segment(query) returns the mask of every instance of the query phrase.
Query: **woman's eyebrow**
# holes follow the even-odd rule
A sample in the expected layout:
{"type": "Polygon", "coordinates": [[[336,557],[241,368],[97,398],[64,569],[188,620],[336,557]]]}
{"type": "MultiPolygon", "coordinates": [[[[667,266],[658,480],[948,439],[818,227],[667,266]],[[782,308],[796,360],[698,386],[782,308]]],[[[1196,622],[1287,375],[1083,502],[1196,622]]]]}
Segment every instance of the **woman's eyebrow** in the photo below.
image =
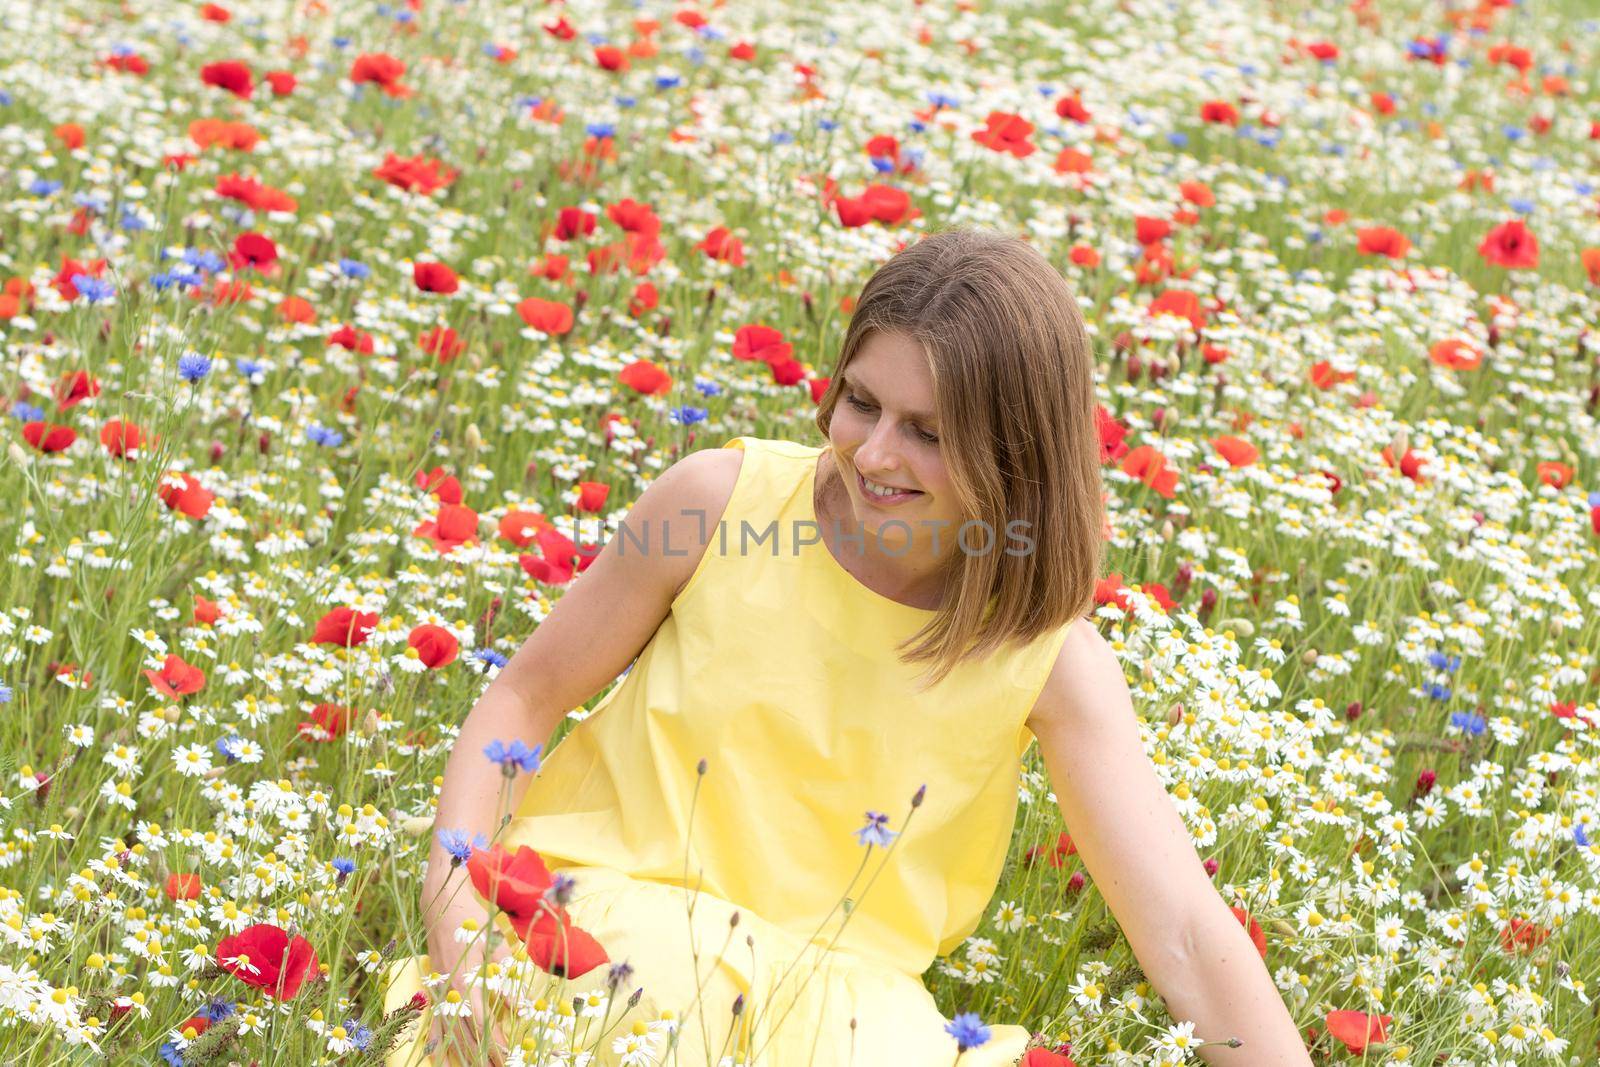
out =
{"type": "MultiPolygon", "coordinates": [[[[863,394],[870,399],[874,397],[872,391],[846,373],[842,375],[844,383],[847,387],[863,394]]],[[[913,411],[908,413],[912,418],[931,425],[937,421],[936,415],[929,412],[913,411]]]]}

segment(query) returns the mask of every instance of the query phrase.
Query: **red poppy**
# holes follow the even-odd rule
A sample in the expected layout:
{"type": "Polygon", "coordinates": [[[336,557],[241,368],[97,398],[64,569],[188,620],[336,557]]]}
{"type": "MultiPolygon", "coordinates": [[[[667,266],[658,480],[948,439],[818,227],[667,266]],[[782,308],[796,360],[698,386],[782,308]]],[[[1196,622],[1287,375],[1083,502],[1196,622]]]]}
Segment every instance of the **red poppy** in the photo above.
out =
{"type": "Polygon", "coordinates": [[[413,531],[413,535],[429,540],[440,554],[448,554],[460,545],[472,546],[478,543],[477,533],[479,518],[475,510],[459,503],[441,503],[434,518],[421,522],[413,531]]]}
{"type": "Polygon", "coordinates": [[[201,6],[201,15],[202,19],[219,23],[225,23],[231,20],[231,14],[226,8],[214,3],[207,3],[201,6]]]}
{"type": "Polygon", "coordinates": [[[235,173],[218,177],[215,190],[219,196],[242,201],[253,209],[271,212],[296,212],[299,204],[294,198],[278,189],[263,184],[256,179],[243,177],[235,173]]]}
{"type": "Polygon", "coordinates": [[[1209,186],[1203,182],[1194,180],[1180,182],[1178,188],[1183,199],[1200,207],[1210,207],[1215,205],[1215,195],[1209,186]]]}
{"type": "Polygon", "coordinates": [[[782,331],[760,324],[752,324],[741,327],[736,331],[731,355],[736,359],[745,361],[758,360],[768,363],[790,357],[792,352],[792,345],[784,341],[782,331]]]}
{"type": "Polygon", "coordinates": [[[1592,247],[1581,250],[1580,261],[1587,275],[1590,284],[1600,286],[1600,247],[1592,247]]]}
{"type": "Polygon", "coordinates": [[[1391,94],[1381,91],[1374,91],[1370,96],[1370,100],[1375,110],[1384,115],[1392,115],[1396,109],[1396,103],[1394,98],[1391,94]]]}
{"type": "Polygon", "coordinates": [[[301,721],[297,726],[298,735],[303,739],[317,741],[329,741],[336,740],[344,734],[355,716],[355,710],[347,706],[330,703],[317,703],[312,710],[310,721],[301,721]]]}
{"type": "Polygon", "coordinates": [[[1076,1063],[1064,1053],[1040,1047],[1036,1047],[1028,1051],[1021,1060],[1019,1067],[1077,1067],[1076,1063]]]}
{"type": "Polygon", "coordinates": [[[1224,435],[1212,439],[1211,444],[1229,465],[1236,468],[1254,464],[1260,456],[1258,450],[1246,440],[1235,436],[1224,435]]]}
{"type": "Polygon", "coordinates": [[[1434,343],[1430,348],[1430,361],[1451,370],[1467,370],[1476,369],[1482,362],[1483,354],[1468,342],[1458,338],[1447,338],[1434,343]]]}
{"type": "Polygon", "coordinates": [[[549,973],[575,979],[608,962],[609,958],[600,944],[590,934],[574,925],[564,909],[543,907],[532,921],[512,919],[511,924],[524,939],[529,956],[537,966],[549,973]]]}
{"type": "Polygon", "coordinates": [[[191,873],[171,873],[166,883],[164,893],[171,900],[193,900],[199,897],[203,888],[202,881],[198,875],[191,873]]]}
{"type": "Polygon", "coordinates": [[[89,398],[100,395],[101,387],[99,381],[85,371],[66,372],[58,379],[54,389],[54,394],[59,410],[65,410],[89,398]]]}
{"type": "Polygon", "coordinates": [[[568,333],[572,328],[574,321],[574,314],[571,306],[534,297],[529,297],[518,303],[516,310],[528,326],[545,334],[560,335],[568,333]]]}
{"type": "Polygon", "coordinates": [[[1407,237],[1398,231],[1388,227],[1357,228],[1358,250],[1362,255],[1380,255],[1395,259],[1403,258],[1410,251],[1411,243],[1407,237]]]}
{"type": "Polygon", "coordinates": [[[1563,489],[1570,483],[1575,474],[1575,470],[1571,465],[1554,461],[1541,461],[1536,466],[1536,471],[1539,481],[1558,489],[1563,489]]]}
{"type": "Polygon", "coordinates": [[[201,70],[201,79],[204,84],[222,88],[243,99],[250,99],[254,86],[254,79],[248,64],[237,60],[227,60],[204,65],[201,70]]]}
{"type": "Polygon", "coordinates": [[[418,658],[430,669],[440,669],[454,661],[457,657],[460,648],[458,639],[445,628],[432,624],[422,624],[412,629],[407,640],[408,646],[417,650],[418,658]]]}
{"type": "Polygon", "coordinates": [[[748,61],[754,59],[756,55],[756,47],[748,41],[740,41],[729,47],[728,54],[730,58],[742,61],[748,61]]]}
{"type": "Polygon", "coordinates": [[[459,176],[459,170],[444,165],[441,161],[420,154],[413,157],[402,157],[387,151],[383,163],[371,172],[373,176],[405,190],[428,195],[452,183],[459,176]]]}
{"type": "Polygon", "coordinates": [[[1373,1016],[1359,1011],[1337,1010],[1327,1013],[1324,1020],[1327,1031],[1344,1044],[1351,1056],[1362,1056],[1370,1044],[1387,1041],[1386,1027],[1393,1021],[1390,1015],[1373,1016]]]}
{"type": "Polygon", "coordinates": [[[203,519],[208,513],[216,496],[191,475],[183,472],[168,472],[163,476],[158,491],[160,497],[169,509],[178,511],[194,519],[203,519]]]}
{"type": "Polygon", "coordinates": [[[521,509],[513,509],[503,516],[498,525],[499,535],[519,547],[524,547],[533,542],[535,535],[542,530],[553,528],[547,519],[540,513],[521,509]]]}
{"type": "Polygon", "coordinates": [[[607,217],[625,231],[651,235],[658,234],[662,225],[661,220],[654,212],[651,206],[627,198],[607,207],[607,217]]]}
{"type": "Polygon", "coordinates": [[[1069,259],[1076,265],[1090,268],[1097,267],[1101,261],[1100,253],[1091,246],[1079,244],[1073,246],[1069,252],[1069,259]]]}
{"type": "Polygon", "coordinates": [[[436,496],[441,503],[452,504],[461,504],[463,499],[463,492],[459,482],[454,476],[449,474],[441,467],[436,466],[427,472],[419,472],[415,475],[414,482],[417,486],[436,496]]]}
{"type": "Polygon", "coordinates": [[[776,384],[787,386],[798,384],[805,379],[806,373],[804,365],[798,361],[791,358],[787,358],[769,363],[773,379],[776,384]]]}
{"type": "Polygon", "coordinates": [[[1315,41],[1305,46],[1306,52],[1318,60],[1327,61],[1337,59],[1340,53],[1339,47],[1331,42],[1325,41],[1315,41]]]}
{"type": "Polygon", "coordinates": [[[1224,101],[1212,100],[1202,104],[1200,111],[1200,117],[1203,122],[1237,126],[1239,119],[1239,113],[1234,106],[1224,101]]]}
{"type": "Polygon", "coordinates": [[[1520,219],[1513,219],[1491,229],[1478,246],[1478,253],[1490,264],[1508,269],[1537,268],[1539,260],[1538,242],[1534,235],[1520,219]]]}
{"type": "Polygon", "coordinates": [[[366,53],[357,57],[352,64],[349,74],[350,81],[357,84],[368,83],[377,83],[387,95],[400,97],[410,95],[411,90],[400,83],[407,67],[403,61],[386,53],[366,53]]]}
{"type": "Polygon", "coordinates": [[[441,325],[420,335],[418,341],[420,348],[425,352],[436,356],[441,365],[449,363],[463,352],[466,344],[452,328],[441,325]]]}
{"type": "Polygon", "coordinates": [[[1317,388],[1325,390],[1333,388],[1337,384],[1353,380],[1356,376],[1355,371],[1344,371],[1336,370],[1330,361],[1323,360],[1313,364],[1309,370],[1309,378],[1317,388]]]}
{"type": "Polygon", "coordinates": [[[619,374],[619,381],[623,384],[643,395],[658,395],[670,392],[673,382],[671,375],[663,368],[647,359],[639,359],[627,365],[619,374]]]}
{"type": "Polygon", "coordinates": [[[284,321],[302,324],[314,323],[316,319],[316,311],[309,301],[297,296],[286,296],[281,301],[278,308],[279,315],[284,321]]]}
{"type": "Polygon", "coordinates": [[[694,246],[698,250],[703,251],[708,258],[730,263],[735,266],[742,266],[745,262],[742,242],[727,227],[717,226],[711,230],[701,242],[694,246]]]}
{"type": "Polygon", "coordinates": [[[260,233],[248,232],[236,236],[233,249],[229,256],[230,265],[236,270],[250,267],[264,272],[276,264],[279,254],[277,247],[271,239],[260,233]]]}
{"type": "Polygon", "coordinates": [[[554,233],[557,239],[564,241],[580,236],[593,235],[598,219],[597,215],[575,206],[562,207],[558,213],[554,233]]]}
{"type": "Polygon", "coordinates": [[[347,647],[361,645],[367,640],[379,620],[377,612],[358,612],[348,606],[340,606],[324,614],[317,622],[311,640],[313,644],[331,644],[347,647]]]}
{"type": "Polygon", "coordinates": [[[614,45],[596,45],[593,54],[596,64],[603,69],[610,71],[620,71],[629,69],[630,63],[628,56],[622,49],[614,45]]]}
{"type": "Polygon", "coordinates": [[[206,680],[205,675],[199,668],[187,663],[175,654],[168,654],[160,671],[147,669],[142,672],[156,690],[173,700],[203,689],[206,680]]]}
{"type": "Polygon", "coordinates": [[[650,281],[640,283],[634,290],[630,298],[628,307],[631,315],[637,317],[658,306],[659,296],[657,289],[650,281]]]}
{"type": "Polygon", "coordinates": [[[1185,290],[1167,289],[1150,304],[1147,312],[1149,316],[1171,315],[1188,319],[1197,331],[1203,329],[1206,324],[1206,315],[1196,294],[1185,290]]]}
{"type": "Polygon", "coordinates": [[[807,383],[814,404],[820,404],[822,398],[831,383],[831,377],[810,378],[807,383]]]}
{"type": "Polygon", "coordinates": [[[459,290],[459,281],[454,272],[444,264],[430,261],[413,263],[413,278],[417,288],[425,292],[437,293],[448,295],[459,290]]]}
{"type": "Polygon", "coordinates": [[[502,845],[496,844],[487,849],[474,849],[465,863],[472,883],[479,894],[513,919],[531,919],[539,909],[544,892],[552,885],[552,876],[539,853],[527,846],[520,846],[514,854],[508,853],[502,845]]]}
{"type": "Polygon", "coordinates": [[[604,505],[609,493],[609,485],[601,482],[587,481],[578,482],[580,493],[577,503],[578,510],[590,512],[598,512],[604,505]]]}
{"type": "Polygon", "coordinates": [[[1097,404],[1095,414],[1100,443],[1100,459],[1102,463],[1121,458],[1130,450],[1123,440],[1128,432],[1128,427],[1111,415],[1103,405],[1097,404]]]}
{"type": "Polygon", "coordinates": [[[1172,233],[1172,224],[1167,220],[1153,217],[1141,216],[1135,216],[1135,232],[1136,240],[1142,245],[1148,245],[1165,240],[1172,233]]]}
{"type": "Polygon", "coordinates": [[[264,80],[270,85],[275,96],[288,96],[292,94],[297,85],[297,78],[292,72],[284,70],[277,70],[264,73],[264,80]]]}
{"type": "MultiPolygon", "coordinates": [[[[1424,483],[1426,479],[1422,472],[1423,461],[1411,449],[1407,448],[1398,465],[1402,475],[1411,479],[1418,484],[1424,483]]],[[[1386,465],[1392,468],[1396,466],[1391,447],[1385,445],[1380,454],[1386,465]]]]}
{"type": "Polygon", "coordinates": [[[994,151],[1009,153],[1018,158],[1024,158],[1033,153],[1037,147],[1029,139],[1035,127],[1020,115],[991,109],[985,120],[985,129],[972,132],[971,139],[994,151]]]}
{"type": "Polygon", "coordinates": [[[537,581],[547,584],[561,585],[570,581],[576,573],[583,573],[600,551],[599,545],[577,545],[552,526],[538,531],[534,539],[540,552],[538,556],[528,553],[519,554],[518,561],[523,570],[537,581]]]}
{"type": "Polygon", "coordinates": [[[318,973],[317,955],[309,941],[298,935],[291,938],[287,931],[273,924],[256,924],[219,941],[214,956],[218,965],[246,983],[277,999],[288,1000],[296,996],[307,978],[318,973]]]}
{"type": "Polygon", "coordinates": [[[122,55],[115,55],[106,58],[102,61],[106,67],[118,71],[142,76],[148,73],[149,69],[148,61],[144,57],[131,53],[122,55]]]}
{"type": "Polygon", "coordinates": [[[1138,478],[1164,498],[1172,498],[1178,479],[1177,471],[1166,467],[1166,457],[1150,445],[1142,445],[1126,454],[1120,467],[1123,472],[1138,478]]]}
{"type": "Polygon", "coordinates": [[[1238,921],[1246,928],[1249,938],[1263,959],[1267,956],[1267,940],[1263,930],[1255,918],[1244,909],[1237,906],[1231,906],[1230,910],[1238,921]]]}
{"type": "Polygon", "coordinates": [[[193,611],[194,622],[198,625],[209,625],[215,623],[221,616],[220,605],[196,593],[193,611]]]}
{"type": "Polygon", "coordinates": [[[1091,121],[1091,114],[1082,102],[1080,93],[1075,92],[1069,96],[1064,96],[1058,100],[1055,106],[1055,111],[1059,117],[1073,121],[1080,124],[1086,124],[1091,121]]]}

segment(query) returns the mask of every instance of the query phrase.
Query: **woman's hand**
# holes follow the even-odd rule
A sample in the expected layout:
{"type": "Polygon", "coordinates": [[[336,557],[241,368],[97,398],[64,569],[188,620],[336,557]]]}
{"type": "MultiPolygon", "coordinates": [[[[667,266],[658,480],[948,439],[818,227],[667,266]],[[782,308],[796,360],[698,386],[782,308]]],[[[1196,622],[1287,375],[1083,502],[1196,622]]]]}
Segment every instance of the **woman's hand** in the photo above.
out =
{"type": "MultiPolygon", "coordinates": [[[[493,928],[489,910],[464,877],[452,877],[441,886],[429,879],[423,890],[422,913],[427,924],[427,949],[431,971],[451,977],[439,996],[455,991],[472,1010],[471,1016],[449,1016],[434,1008],[427,1042],[433,1049],[431,1054],[434,1067],[464,1067],[480,1063],[479,1048],[484,1045],[488,1063],[502,1067],[508,1042],[483,982],[469,983],[468,978],[473,971],[486,965],[486,946],[493,928]],[[471,920],[478,927],[470,942],[457,941],[457,931],[471,920]]],[[[487,955],[488,961],[502,963],[512,954],[513,948],[502,939],[487,955]]]]}

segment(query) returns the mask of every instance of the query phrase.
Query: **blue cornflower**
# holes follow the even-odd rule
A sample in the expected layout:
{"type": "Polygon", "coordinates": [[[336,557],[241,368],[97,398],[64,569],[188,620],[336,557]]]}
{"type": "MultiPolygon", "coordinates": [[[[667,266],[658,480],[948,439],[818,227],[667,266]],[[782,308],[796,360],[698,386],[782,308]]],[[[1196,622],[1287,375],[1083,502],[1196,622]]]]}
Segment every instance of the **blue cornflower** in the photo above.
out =
{"type": "Polygon", "coordinates": [[[926,93],[925,97],[929,103],[939,107],[959,107],[961,102],[957,97],[935,91],[926,93]]]}
{"type": "Polygon", "coordinates": [[[466,831],[453,829],[438,830],[436,837],[440,845],[451,857],[455,864],[464,863],[469,860],[474,849],[487,849],[488,839],[481,833],[469,837],[466,831]]]}
{"type": "Polygon", "coordinates": [[[1189,138],[1187,134],[1180,131],[1171,131],[1166,136],[1168,143],[1174,147],[1181,148],[1186,147],[1189,142],[1189,138]]]}
{"type": "Polygon", "coordinates": [[[571,899],[576,883],[575,879],[568,875],[561,873],[553,874],[551,883],[543,893],[543,897],[551,901],[558,906],[563,906],[571,899]]]}
{"type": "Polygon", "coordinates": [[[264,364],[245,358],[241,358],[235,362],[235,369],[253,384],[258,384],[263,381],[266,369],[264,364]]]}
{"type": "Polygon", "coordinates": [[[1508,200],[1508,205],[1512,210],[1522,214],[1531,214],[1535,209],[1536,205],[1531,199],[1519,197],[1513,197],[1508,200]]]}
{"type": "Polygon", "coordinates": [[[868,811],[865,816],[868,822],[860,829],[854,832],[859,844],[885,846],[889,845],[899,832],[887,830],[888,815],[880,812],[868,811]]]}
{"type": "Polygon", "coordinates": [[[143,218],[130,211],[124,210],[118,224],[120,228],[136,232],[148,230],[150,228],[143,218]]]}
{"type": "Polygon", "coordinates": [[[630,109],[636,106],[637,102],[636,97],[623,95],[614,98],[614,102],[620,109],[630,109]]]}
{"type": "Polygon", "coordinates": [[[225,1019],[236,1013],[236,1005],[231,1001],[218,997],[209,1000],[202,1011],[210,1021],[215,1022],[225,1019]]]}
{"type": "Polygon", "coordinates": [[[221,257],[211,250],[191,249],[186,249],[182,254],[183,261],[201,272],[215,272],[223,269],[224,263],[221,257]]]}
{"type": "Polygon", "coordinates": [[[44,420],[45,414],[43,409],[25,402],[19,401],[13,405],[12,414],[18,419],[25,422],[44,420]]]}
{"type": "Polygon", "coordinates": [[[63,188],[63,182],[42,178],[37,178],[28,186],[28,192],[32,195],[38,197],[48,197],[63,188]]]}
{"type": "Polygon", "coordinates": [[[706,53],[697,46],[692,46],[685,51],[685,58],[693,65],[698,66],[703,64],[706,58],[706,53]]]}
{"type": "Polygon", "coordinates": [[[13,98],[10,94],[3,90],[0,90],[0,107],[5,107],[10,106],[13,102],[13,98]]]}
{"type": "Polygon", "coordinates": [[[1449,656],[1436,650],[1430,652],[1427,657],[1429,664],[1436,669],[1453,673],[1460,665],[1460,655],[1449,656]]]}
{"type": "Polygon", "coordinates": [[[1573,834],[1575,842],[1580,846],[1584,847],[1588,847],[1591,843],[1586,833],[1586,827],[1582,824],[1576,824],[1574,828],[1573,834]]]}
{"type": "Polygon", "coordinates": [[[208,357],[195,353],[190,353],[182,356],[178,362],[178,373],[183,380],[193,383],[202,379],[209,374],[213,366],[213,361],[208,357]]]}
{"type": "Polygon", "coordinates": [[[352,859],[345,857],[336,857],[330,862],[337,876],[337,880],[340,884],[352,873],[356,870],[356,862],[352,859]]]}
{"type": "Polygon", "coordinates": [[[225,757],[228,763],[236,762],[237,758],[237,747],[244,739],[236,734],[228,737],[219,739],[215,744],[216,750],[225,757]]]}
{"type": "Polygon", "coordinates": [[[358,1050],[363,1051],[367,1050],[371,1043],[373,1035],[371,1030],[361,1024],[357,1019],[347,1019],[344,1024],[348,1039],[353,1043],[358,1050]]]}
{"type": "Polygon", "coordinates": [[[494,649],[482,648],[474,651],[472,655],[485,664],[498,668],[503,668],[509,661],[508,657],[494,649]]]}
{"type": "Polygon", "coordinates": [[[340,258],[337,263],[341,271],[347,277],[358,279],[365,279],[370,277],[371,271],[369,267],[358,261],[347,258],[340,258]]]}
{"type": "Polygon", "coordinates": [[[890,173],[894,171],[896,165],[895,160],[886,156],[871,156],[870,162],[875,171],[879,173],[890,173]]]}
{"type": "Polygon", "coordinates": [[[1521,128],[1511,125],[1506,125],[1501,128],[1504,136],[1513,141],[1519,140],[1524,136],[1524,132],[1521,128]]]}
{"type": "Polygon", "coordinates": [[[817,124],[818,128],[828,132],[838,128],[838,123],[833,120],[824,117],[817,120],[817,124]]]}
{"type": "Polygon", "coordinates": [[[685,405],[669,410],[669,420],[679,425],[692,425],[706,419],[708,415],[708,409],[685,405]]]}
{"type": "Polygon", "coordinates": [[[13,698],[13,690],[3,683],[0,683],[0,705],[6,704],[11,702],[13,698]]]}
{"type": "Polygon", "coordinates": [[[658,75],[654,83],[656,90],[664,90],[677,87],[683,83],[681,77],[675,74],[658,75]]]}
{"type": "Polygon", "coordinates": [[[592,46],[599,46],[607,43],[608,39],[603,33],[592,32],[585,35],[586,42],[592,46]]]}
{"type": "Polygon", "coordinates": [[[91,304],[111,297],[115,291],[113,284],[105,280],[82,274],[72,274],[71,279],[72,285],[76,288],[80,296],[91,304]]]}
{"type": "Polygon", "coordinates": [[[331,38],[331,41],[336,48],[343,49],[349,46],[352,39],[347,36],[339,35],[331,38]]]}
{"type": "Polygon", "coordinates": [[[323,427],[313,422],[306,430],[306,437],[314,443],[328,447],[336,447],[342,443],[344,439],[342,434],[335,430],[323,427]]]}
{"type": "Polygon", "coordinates": [[[1600,507],[1600,489],[1589,493],[1587,497],[1587,504],[1591,507],[1600,507]]]}
{"type": "Polygon", "coordinates": [[[787,131],[780,130],[771,134],[769,138],[769,143],[776,145],[791,144],[794,140],[793,135],[787,131]]]}
{"type": "Polygon", "coordinates": [[[203,280],[200,275],[180,270],[173,270],[166,272],[160,272],[151,276],[150,280],[158,291],[163,291],[174,285],[191,286],[199,286],[203,280]]]}
{"type": "Polygon", "coordinates": [[[1474,736],[1482,734],[1487,726],[1486,720],[1476,713],[1456,712],[1451,715],[1450,724],[1463,729],[1474,736]]]}
{"type": "Polygon", "coordinates": [[[585,130],[588,135],[597,138],[615,137],[616,131],[616,125],[609,123],[591,123],[586,125],[585,130]]]}
{"type": "Polygon", "coordinates": [[[87,209],[95,214],[102,214],[105,210],[105,204],[100,198],[89,193],[74,193],[73,201],[77,205],[87,209]]]}
{"type": "Polygon", "coordinates": [[[165,1062],[171,1067],[183,1067],[183,1061],[181,1053],[173,1042],[166,1042],[158,1047],[158,1053],[165,1062]]]}
{"type": "Polygon", "coordinates": [[[538,770],[541,764],[540,754],[544,745],[539,745],[530,750],[520,739],[513,739],[509,745],[497,739],[484,748],[484,752],[489,760],[500,765],[504,774],[508,777],[514,776],[518,771],[533,772],[538,770]]]}
{"type": "Polygon", "coordinates": [[[945,1025],[946,1032],[956,1039],[960,1053],[980,1046],[989,1040],[991,1035],[990,1028],[984,1024],[976,1013],[968,1012],[957,1015],[945,1025]]]}
{"type": "Polygon", "coordinates": [[[1424,694],[1432,699],[1440,701],[1444,701],[1449,699],[1451,695],[1451,691],[1448,686],[1438,683],[1429,683],[1423,687],[1424,694]]]}
{"type": "MultiPolygon", "coordinates": [[[[694,384],[696,389],[704,396],[709,397],[720,395],[723,391],[722,387],[713,382],[706,380],[696,379],[694,384]]],[[[1597,492],[1596,496],[1600,496],[1600,492],[1597,492]]],[[[1600,502],[1597,502],[1597,506],[1600,506],[1600,502]]]]}
{"type": "Polygon", "coordinates": [[[726,38],[726,32],[710,24],[702,24],[695,30],[699,35],[709,40],[722,40],[726,38]]]}

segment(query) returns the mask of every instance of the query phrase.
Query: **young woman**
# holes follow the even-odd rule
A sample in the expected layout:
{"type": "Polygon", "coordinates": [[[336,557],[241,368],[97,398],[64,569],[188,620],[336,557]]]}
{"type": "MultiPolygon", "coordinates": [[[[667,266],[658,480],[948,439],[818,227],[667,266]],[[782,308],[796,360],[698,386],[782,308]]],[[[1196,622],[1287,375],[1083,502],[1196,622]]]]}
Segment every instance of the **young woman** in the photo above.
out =
{"type": "MultiPolygon", "coordinates": [[[[443,778],[436,827],[495,836],[504,780],[482,754],[492,741],[544,744],[562,717],[629,668],[614,690],[553,749],[537,774],[516,778],[499,844],[533,847],[554,874],[571,878],[568,918],[631,969],[615,1010],[636,984],[640,997],[618,1029],[657,1053],[623,1061],[606,1037],[597,1063],[661,1063],[668,1035],[643,1025],[667,1012],[678,1021],[674,1063],[715,1065],[726,1055],[781,1067],[952,1063],[959,1046],[919,976],[976,929],[1000,877],[1016,814],[1018,759],[1036,737],[1075,846],[1156,989],[1205,1041],[1243,1041],[1200,1050],[1214,1064],[1310,1065],[1297,1031],[1245,931],[1218,896],[1144,754],[1122,668],[1089,619],[1105,538],[1090,342],[1075,296],[1047,260],[1020,238],[957,229],[924,237],[881,266],[862,290],[816,418],[822,446],[744,436],[684,457],[651,483],[601,553],[502,670],[466,719],[443,778]]],[[[491,1010],[458,977],[484,961],[482,946],[456,937],[463,924],[486,924],[486,905],[437,841],[422,891],[428,955],[395,968],[387,1000],[392,1008],[413,996],[428,973],[455,974],[476,1017],[434,1013],[390,1064],[466,1062],[481,1041],[503,1056],[491,1010]]],[[[1029,1035],[1016,1023],[992,1025],[989,1040],[961,1055],[964,1067],[1015,1064],[1029,1035]]],[[[617,976],[602,966],[568,985],[581,992],[617,976]]]]}

